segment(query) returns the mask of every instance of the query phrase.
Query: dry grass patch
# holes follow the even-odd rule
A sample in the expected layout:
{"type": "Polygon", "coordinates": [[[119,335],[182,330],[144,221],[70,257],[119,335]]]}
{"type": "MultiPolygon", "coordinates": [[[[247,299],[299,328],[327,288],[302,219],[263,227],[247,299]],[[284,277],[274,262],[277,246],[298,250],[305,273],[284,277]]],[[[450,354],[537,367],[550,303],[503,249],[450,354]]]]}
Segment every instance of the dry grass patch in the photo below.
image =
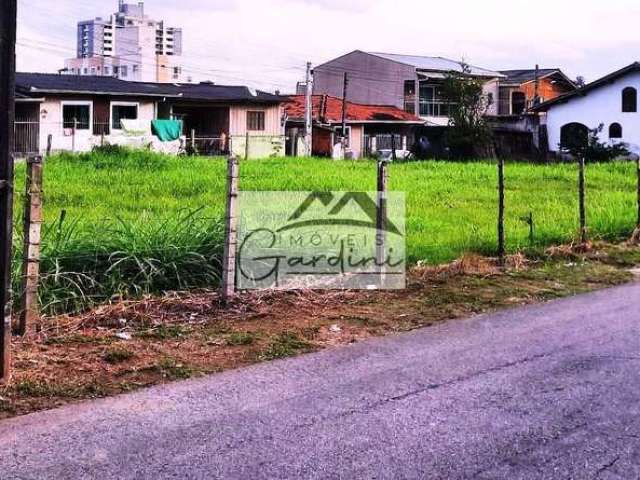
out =
{"type": "Polygon", "coordinates": [[[504,269],[494,260],[471,255],[440,268],[418,267],[411,273],[408,288],[403,291],[357,292],[265,292],[242,295],[224,309],[216,292],[204,291],[180,294],[175,293],[136,302],[123,302],[99,308],[81,315],[46,318],[40,333],[14,341],[15,377],[11,384],[0,388],[0,419],[82,400],[117,394],[156,384],[200,376],[269,360],[274,360],[401,331],[407,331],[502,308],[529,304],[624,283],[634,279],[629,270],[640,264],[640,249],[626,245],[616,246],[596,244],[586,254],[567,247],[550,252],[550,258],[525,259],[521,256],[512,256],[504,269]]]}

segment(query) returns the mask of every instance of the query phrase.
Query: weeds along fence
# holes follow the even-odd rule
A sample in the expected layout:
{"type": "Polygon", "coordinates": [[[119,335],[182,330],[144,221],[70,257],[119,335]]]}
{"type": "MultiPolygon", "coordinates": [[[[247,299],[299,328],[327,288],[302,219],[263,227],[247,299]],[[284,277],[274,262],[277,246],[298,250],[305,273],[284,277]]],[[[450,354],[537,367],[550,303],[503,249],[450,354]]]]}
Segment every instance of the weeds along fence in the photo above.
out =
{"type": "MultiPolygon", "coordinates": [[[[109,147],[85,154],[62,154],[43,161],[43,194],[45,214],[40,243],[38,297],[41,313],[52,314],[73,312],[116,299],[220,285],[225,263],[225,194],[227,190],[227,166],[224,161],[187,157],[176,160],[151,152],[109,147]]],[[[552,244],[580,241],[579,173],[578,164],[538,166],[507,162],[504,168],[504,222],[499,222],[499,195],[496,164],[488,163],[405,162],[389,166],[389,190],[407,192],[407,239],[409,262],[443,263],[470,251],[496,256],[499,252],[499,223],[503,225],[505,252],[524,250],[538,251],[552,244]]],[[[305,159],[274,159],[245,163],[240,155],[241,187],[246,190],[362,191],[376,188],[376,173],[371,162],[339,162],[305,159]]],[[[629,163],[590,165],[587,161],[584,186],[586,231],[591,237],[613,239],[628,235],[638,223],[640,199],[638,192],[638,167],[629,163]]],[[[17,213],[14,261],[14,288],[18,313],[22,308],[18,300],[27,289],[22,285],[25,274],[23,263],[30,243],[23,237],[27,228],[17,213]]],[[[16,187],[17,211],[26,210],[27,187],[16,187]]],[[[23,178],[27,167],[21,165],[17,172],[23,178]]]]}

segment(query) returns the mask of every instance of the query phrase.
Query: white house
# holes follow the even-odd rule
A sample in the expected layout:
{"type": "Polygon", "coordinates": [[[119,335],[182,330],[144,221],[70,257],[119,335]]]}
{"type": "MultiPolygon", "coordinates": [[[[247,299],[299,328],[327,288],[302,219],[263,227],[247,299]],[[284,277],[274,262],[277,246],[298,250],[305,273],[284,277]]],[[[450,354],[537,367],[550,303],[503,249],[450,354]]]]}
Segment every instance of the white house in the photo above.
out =
{"type": "Polygon", "coordinates": [[[640,88],[640,63],[636,62],[628,66],[591,83],[575,91],[541,104],[533,110],[543,113],[541,123],[546,125],[550,151],[556,152],[576,141],[586,141],[588,131],[604,126],[599,136],[600,141],[627,143],[630,151],[640,154],[640,114],[638,110],[638,92],[640,88]]]}

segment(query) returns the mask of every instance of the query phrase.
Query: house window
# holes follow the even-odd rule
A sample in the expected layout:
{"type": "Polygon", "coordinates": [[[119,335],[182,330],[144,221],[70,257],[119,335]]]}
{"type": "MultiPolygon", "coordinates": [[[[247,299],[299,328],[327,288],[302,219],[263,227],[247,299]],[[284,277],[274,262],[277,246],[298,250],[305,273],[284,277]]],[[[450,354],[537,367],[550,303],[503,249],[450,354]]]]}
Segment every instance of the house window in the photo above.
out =
{"type": "Polygon", "coordinates": [[[265,131],[265,111],[247,111],[247,130],[252,131],[265,131]]]}
{"type": "Polygon", "coordinates": [[[105,66],[103,71],[104,73],[104,75],[109,75],[110,70],[108,66],[105,66]]]}
{"type": "Polygon", "coordinates": [[[626,87],[622,92],[622,112],[629,113],[633,113],[637,112],[637,90],[632,87],[626,87]]]}
{"type": "Polygon", "coordinates": [[[524,113],[526,109],[526,97],[525,93],[516,91],[512,93],[512,115],[519,115],[524,113]]]}
{"type": "Polygon", "coordinates": [[[112,128],[115,130],[119,130],[122,128],[121,121],[122,119],[131,120],[138,120],[138,104],[134,103],[113,103],[111,107],[112,128]]]}
{"type": "Polygon", "coordinates": [[[89,130],[91,122],[91,103],[63,103],[62,107],[63,111],[63,125],[65,129],[70,129],[75,127],[78,130],[89,130]]]}
{"type": "Polygon", "coordinates": [[[404,82],[404,110],[409,113],[415,114],[415,101],[416,91],[415,86],[416,80],[409,80],[404,82]]]}
{"type": "Polygon", "coordinates": [[[450,104],[443,99],[442,86],[436,85],[420,84],[419,92],[420,100],[420,116],[435,117],[449,117],[449,110],[450,104]]]}
{"type": "Polygon", "coordinates": [[[125,65],[120,67],[120,73],[121,77],[127,77],[128,75],[128,66],[125,65]]]}
{"type": "Polygon", "coordinates": [[[133,65],[133,74],[139,73],[138,72],[139,70],[139,66],[137,65],[133,65]]]}
{"type": "Polygon", "coordinates": [[[621,124],[617,123],[612,123],[609,128],[609,138],[612,139],[621,139],[623,136],[623,130],[621,124]]]}

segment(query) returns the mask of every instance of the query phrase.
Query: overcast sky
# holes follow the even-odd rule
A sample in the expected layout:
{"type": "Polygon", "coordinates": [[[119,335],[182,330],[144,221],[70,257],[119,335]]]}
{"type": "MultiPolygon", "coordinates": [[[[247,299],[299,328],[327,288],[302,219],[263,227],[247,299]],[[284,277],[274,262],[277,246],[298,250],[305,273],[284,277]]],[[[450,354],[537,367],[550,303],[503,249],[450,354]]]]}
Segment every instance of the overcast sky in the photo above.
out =
{"type": "MultiPolygon", "coordinates": [[[[318,64],[355,49],[406,54],[443,56],[491,69],[533,68],[537,62],[542,67],[561,67],[572,79],[581,74],[590,81],[640,59],[640,3],[636,0],[538,0],[534,2],[521,0],[447,1],[402,0],[147,0],[145,4],[148,15],[184,30],[184,72],[195,80],[209,79],[218,83],[244,84],[269,90],[293,91],[296,81],[303,79],[306,60],[318,64]]],[[[100,16],[105,17],[117,10],[117,0],[18,0],[18,71],[55,71],[63,66],[64,58],[75,56],[76,21],[100,16]]]]}

